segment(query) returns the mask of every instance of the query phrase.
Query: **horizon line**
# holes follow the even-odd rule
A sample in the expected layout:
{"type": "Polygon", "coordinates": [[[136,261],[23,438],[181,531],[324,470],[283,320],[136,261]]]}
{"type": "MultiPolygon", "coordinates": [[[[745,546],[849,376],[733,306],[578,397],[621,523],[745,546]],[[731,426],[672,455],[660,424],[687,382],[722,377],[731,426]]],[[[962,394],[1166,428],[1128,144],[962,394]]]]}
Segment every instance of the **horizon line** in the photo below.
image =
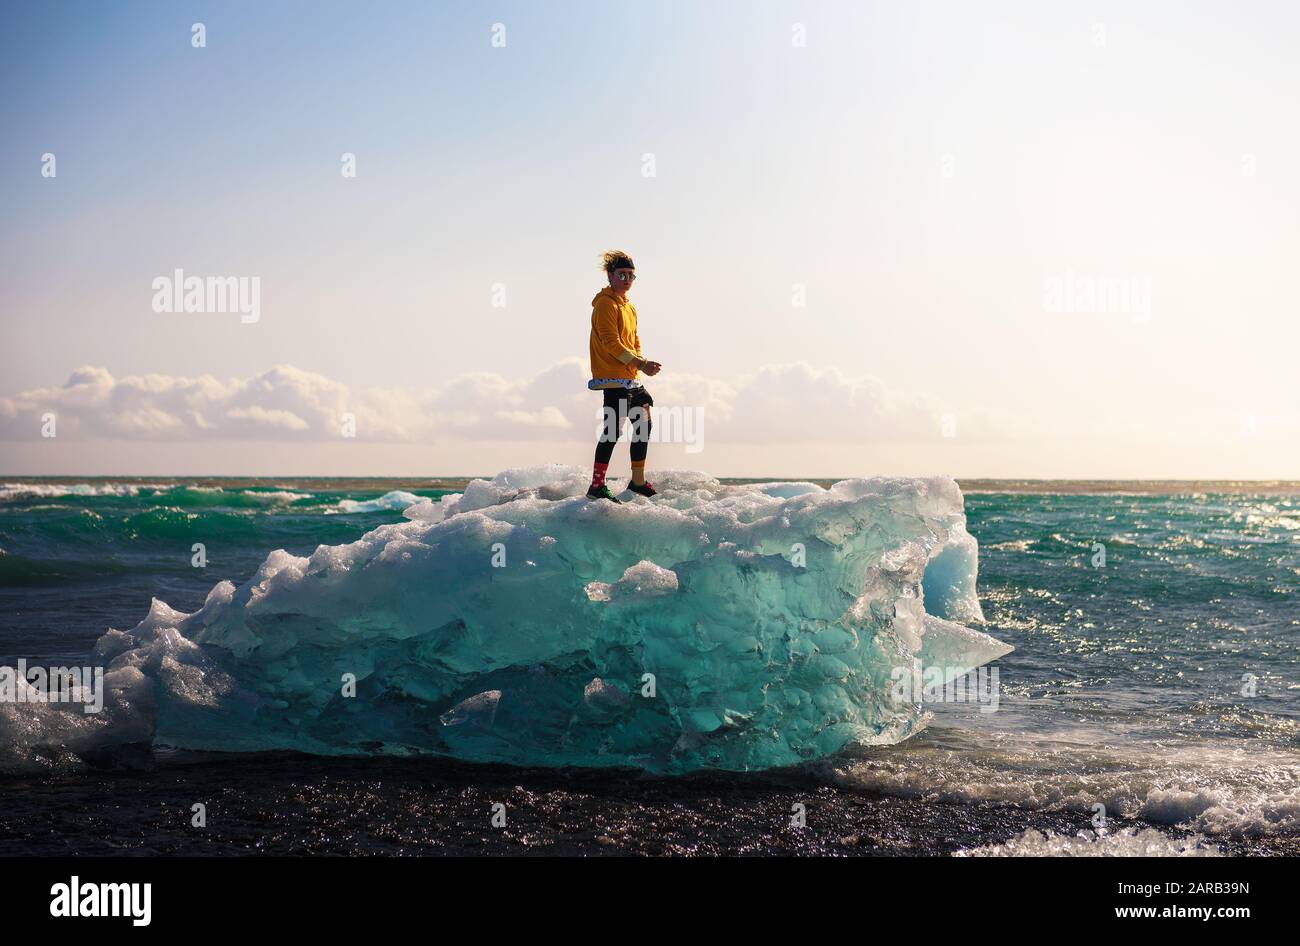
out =
{"type": "MultiPolygon", "coordinates": [[[[1250,484],[1300,486],[1300,479],[1274,478],[1104,477],[965,476],[940,473],[916,474],[819,475],[785,476],[714,476],[718,481],[771,482],[814,482],[872,478],[876,476],[892,479],[929,478],[935,476],[948,476],[959,483],[1029,483],[1186,484],[1219,485],[1250,484]]],[[[65,473],[11,474],[0,472],[0,477],[8,481],[29,481],[45,479],[113,479],[218,480],[353,480],[450,481],[491,480],[498,474],[303,474],[281,473],[255,474],[99,473],[93,474],[65,473]]]]}

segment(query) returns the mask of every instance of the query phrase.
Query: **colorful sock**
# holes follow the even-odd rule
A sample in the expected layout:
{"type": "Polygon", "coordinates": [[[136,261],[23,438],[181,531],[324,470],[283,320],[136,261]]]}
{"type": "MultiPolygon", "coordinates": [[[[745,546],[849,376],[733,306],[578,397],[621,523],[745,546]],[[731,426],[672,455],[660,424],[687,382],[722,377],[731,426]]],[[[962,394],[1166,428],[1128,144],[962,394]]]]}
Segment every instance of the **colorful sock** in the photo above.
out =
{"type": "Polygon", "coordinates": [[[632,461],[632,482],[640,485],[645,482],[645,460],[639,461],[632,461]]]}
{"type": "Polygon", "coordinates": [[[605,484],[605,477],[608,463],[600,463],[596,462],[593,468],[593,476],[591,486],[597,488],[605,484]]]}

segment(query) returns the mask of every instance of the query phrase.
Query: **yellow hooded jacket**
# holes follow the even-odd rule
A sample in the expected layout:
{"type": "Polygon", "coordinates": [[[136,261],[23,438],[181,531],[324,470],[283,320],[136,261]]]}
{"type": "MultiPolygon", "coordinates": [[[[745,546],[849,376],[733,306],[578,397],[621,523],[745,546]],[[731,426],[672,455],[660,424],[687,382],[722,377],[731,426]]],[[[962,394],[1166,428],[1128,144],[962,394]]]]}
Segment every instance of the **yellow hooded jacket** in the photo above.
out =
{"type": "MultiPolygon", "coordinates": [[[[637,315],[635,307],[625,298],[620,299],[610,287],[604,287],[592,300],[592,325],[590,339],[590,364],[593,379],[613,378],[636,380],[639,371],[631,362],[642,356],[637,328],[637,315]]],[[[609,388],[620,386],[612,383],[598,386],[609,388]]]]}

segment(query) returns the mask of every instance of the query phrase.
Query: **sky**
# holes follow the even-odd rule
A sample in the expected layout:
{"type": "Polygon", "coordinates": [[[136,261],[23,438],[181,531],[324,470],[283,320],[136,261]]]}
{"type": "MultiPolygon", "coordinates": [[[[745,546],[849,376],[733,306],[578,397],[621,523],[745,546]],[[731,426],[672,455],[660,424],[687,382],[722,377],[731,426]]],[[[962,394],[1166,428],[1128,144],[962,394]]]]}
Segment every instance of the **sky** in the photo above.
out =
{"type": "MultiPolygon", "coordinates": [[[[648,385],[660,433],[647,468],[699,468],[715,475],[815,477],[911,474],[1029,478],[1300,479],[1300,340],[1293,257],[1300,242],[1300,6],[1288,3],[649,2],[645,3],[77,3],[7,2],[0,16],[0,475],[479,475],[539,463],[591,464],[600,396],[585,390],[591,298],[604,283],[599,253],[615,247],[633,255],[642,352],[665,367],[648,385]],[[158,312],[156,280],[182,275],[257,280],[257,311],[158,312]]],[[[626,436],[610,470],[626,476],[626,436]]]]}

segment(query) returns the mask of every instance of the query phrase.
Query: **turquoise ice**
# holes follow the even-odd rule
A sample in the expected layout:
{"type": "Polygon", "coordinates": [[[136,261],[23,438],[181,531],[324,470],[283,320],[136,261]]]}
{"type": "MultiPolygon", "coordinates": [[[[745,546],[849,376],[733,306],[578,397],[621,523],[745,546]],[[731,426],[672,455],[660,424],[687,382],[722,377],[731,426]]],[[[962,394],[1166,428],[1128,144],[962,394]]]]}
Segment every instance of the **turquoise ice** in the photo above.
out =
{"type": "Polygon", "coordinates": [[[919,703],[898,700],[891,684],[900,671],[939,665],[950,675],[983,665],[1012,649],[968,625],[983,620],[976,594],[977,544],[966,531],[962,495],[947,477],[849,479],[828,488],[797,482],[732,486],[698,472],[659,472],[654,499],[631,497],[622,505],[586,500],[587,471],[553,465],[504,472],[440,500],[412,503],[401,522],[376,528],[348,545],[318,547],[309,558],[273,551],[247,583],[217,583],[199,612],[184,614],[155,599],[148,616],[131,631],[109,630],[94,648],[109,690],[105,712],[92,721],[41,707],[41,719],[26,718],[28,747],[54,733],[73,753],[142,741],[213,750],[293,749],[314,753],[431,753],[520,764],[634,766],[659,773],[708,768],[754,770],[824,758],[852,744],[890,744],[916,733],[926,718],[919,703]]]}

